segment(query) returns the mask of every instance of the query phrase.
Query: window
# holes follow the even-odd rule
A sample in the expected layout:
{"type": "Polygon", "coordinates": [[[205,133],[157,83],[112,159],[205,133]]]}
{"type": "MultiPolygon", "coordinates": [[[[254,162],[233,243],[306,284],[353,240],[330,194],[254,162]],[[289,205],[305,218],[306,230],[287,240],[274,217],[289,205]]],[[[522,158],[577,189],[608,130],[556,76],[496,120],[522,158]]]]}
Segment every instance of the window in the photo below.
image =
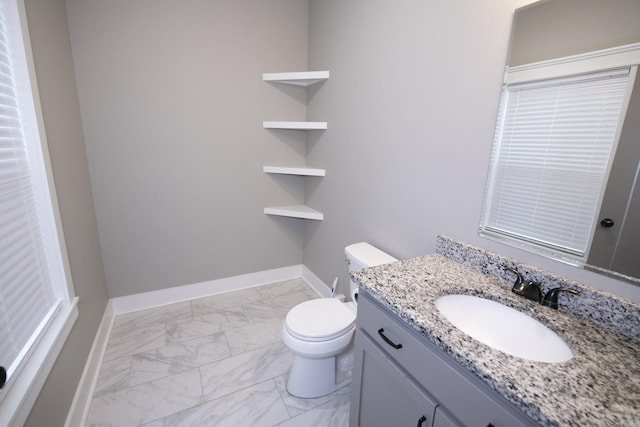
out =
{"type": "Polygon", "coordinates": [[[496,129],[490,172],[480,230],[482,234],[512,242],[568,259],[584,260],[587,255],[607,178],[635,75],[636,68],[628,66],[610,69],[597,69],[602,63],[582,68],[579,60],[571,65],[571,74],[566,74],[554,64],[538,68],[534,72],[522,73],[514,77],[507,72],[496,129]]]}
{"type": "Polygon", "coordinates": [[[24,5],[16,0],[0,0],[0,364],[6,369],[7,380],[0,392],[0,425],[22,425],[77,315],[76,301],[67,272],[64,245],[57,219],[46,153],[41,117],[35,96],[35,86],[30,77],[28,37],[20,19],[24,5]]]}

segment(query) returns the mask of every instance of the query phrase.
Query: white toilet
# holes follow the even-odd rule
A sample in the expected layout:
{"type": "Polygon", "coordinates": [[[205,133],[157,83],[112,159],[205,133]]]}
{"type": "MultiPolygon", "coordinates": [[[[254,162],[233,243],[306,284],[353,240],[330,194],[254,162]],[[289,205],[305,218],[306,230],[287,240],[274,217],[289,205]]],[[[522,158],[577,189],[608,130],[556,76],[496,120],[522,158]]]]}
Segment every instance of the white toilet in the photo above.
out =
{"type": "MultiPolygon", "coordinates": [[[[312,398],[328,394],[350,383],[352,377],[348,376],[341,380],[337,377],[337,357],[344,357],[351,351],[355,328],[357,288],[351,280],[349,291],[353,301],[344,302],[336,298],[321,298],[303,302],[291,309],[287,315],[282,331],[283,342],[294,352],[294,359],[289,376],[287,387],[290,394],[303,398],[312,398]]],[[[365,268],[397,261],[398,260],[365,242],[348,245],[345,250],[350,272],[365,268]]]]}

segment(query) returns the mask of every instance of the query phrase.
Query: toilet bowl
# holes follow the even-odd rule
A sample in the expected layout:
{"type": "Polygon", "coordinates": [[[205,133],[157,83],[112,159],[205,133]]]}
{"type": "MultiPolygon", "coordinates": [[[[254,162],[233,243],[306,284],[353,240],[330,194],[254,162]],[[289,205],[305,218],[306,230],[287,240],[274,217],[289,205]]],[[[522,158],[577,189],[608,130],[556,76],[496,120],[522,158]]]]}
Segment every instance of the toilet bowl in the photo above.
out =
{"type": "MultiPolygon", "coordinates": [[[[353,337],[355,330],[357,286],[351,281],[349,290],[353,300],[345,303],[336,298],[322,298],[306,301],[297,305],[290,310],[286,317],[282,330],[283,342],[295,353],[287,385],[288,392],[296,397],[307,398],[318,397],[332,392],[350,383],[351,379],[350,374],[340,380],[336,374],[337,368],[337,358],[345,358],[352,349],[353,337]]],[[[345,252],[351,271],[397,261],[396,259],[367,243],[362,242],[347,246],[345,252]]]]}

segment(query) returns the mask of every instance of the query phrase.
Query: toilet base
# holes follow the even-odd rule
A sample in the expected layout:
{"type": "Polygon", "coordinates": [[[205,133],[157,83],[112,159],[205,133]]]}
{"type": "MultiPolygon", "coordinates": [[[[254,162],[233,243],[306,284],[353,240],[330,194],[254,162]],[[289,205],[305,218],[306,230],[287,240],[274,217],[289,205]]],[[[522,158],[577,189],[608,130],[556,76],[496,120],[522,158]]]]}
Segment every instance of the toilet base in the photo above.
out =
{"type": "MultiPolygon", "coordinates": [[[[313,359],[305,358],[295,355],[287,384],[287,390],[292,395],[301,398],[314,398],[329,394],[351,383],[352,378],[350,374],[350,368],[348,373],[342,372],[337,372],[336,365],[336,356],[318,359],[313,359]]],[[[354,350],[350,349],[347,351],[351,352],[354,350]]]]}

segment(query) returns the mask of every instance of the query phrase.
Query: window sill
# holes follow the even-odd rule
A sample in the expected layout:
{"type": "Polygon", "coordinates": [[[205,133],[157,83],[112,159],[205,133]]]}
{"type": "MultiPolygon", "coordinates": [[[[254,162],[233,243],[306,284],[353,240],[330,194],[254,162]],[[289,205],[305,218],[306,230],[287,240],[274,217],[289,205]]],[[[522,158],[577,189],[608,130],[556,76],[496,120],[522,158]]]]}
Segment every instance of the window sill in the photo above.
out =
{"type": "Polygon", "coordinates": [[[27,418],[63,346],[67,339],[78,316],[78,298],[76,297],[59,313],[21,371],[15,381],[7,391],[6,395],[0,404],[0,425],[23,425],[27,418]]]}

